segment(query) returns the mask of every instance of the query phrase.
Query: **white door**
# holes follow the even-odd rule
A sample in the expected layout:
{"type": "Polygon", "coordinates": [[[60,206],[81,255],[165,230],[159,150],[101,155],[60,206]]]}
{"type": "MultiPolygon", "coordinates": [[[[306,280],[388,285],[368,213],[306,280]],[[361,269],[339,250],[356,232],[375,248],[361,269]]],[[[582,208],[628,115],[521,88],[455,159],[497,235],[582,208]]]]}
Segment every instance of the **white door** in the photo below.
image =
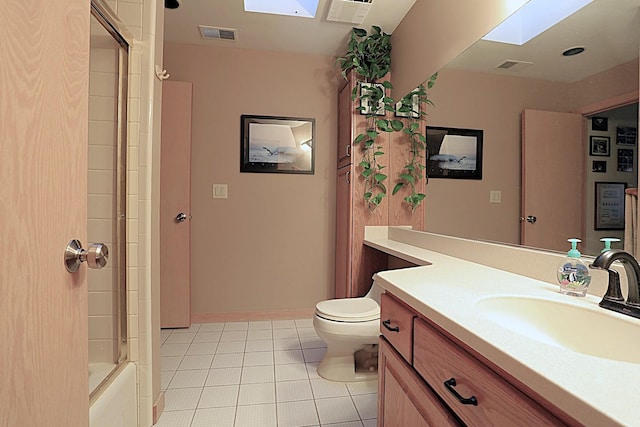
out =
{"type": "Polygon", "coordinates": [[[189,327],[191,323],[190,245],[190,229],[191,217],[190,196],[192,84],[187,82],[164,81],[163,86],[162,105],[160,205],[160,306],[161,328],[189,327]]]}
{"type": "Polygon", "coordinates": [[[89,38],[90,2],[86,0],[34,0],[27,2],[3,2],[0,20],[0,174],[0,426],[71,426],[86,427],[88,423],[87,299],[86,266],[72,274],[66,271],[63,260],[64,249],[71,239],[78,239],[86,244],[87,222],[87,158],[89,38]]]}
{"type": "Polygon", "coordinates": [[[525,110],[522,116],[522,201],[521,244],[532,247],[565,251],[568,247],[567,238],[575,237],[584,240],[584,206],[585,194],[584,181],[585,173],[584,166],[585,162],[584,119],[580,114],[525,110]]]}

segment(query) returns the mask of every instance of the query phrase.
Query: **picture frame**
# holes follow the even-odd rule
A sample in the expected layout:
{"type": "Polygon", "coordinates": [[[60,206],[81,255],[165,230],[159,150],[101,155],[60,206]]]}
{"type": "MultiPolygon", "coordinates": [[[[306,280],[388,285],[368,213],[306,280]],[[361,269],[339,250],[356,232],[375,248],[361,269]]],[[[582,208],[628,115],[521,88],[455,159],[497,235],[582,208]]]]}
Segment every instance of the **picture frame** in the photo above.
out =
{"type": "Polygon", "coordinates": [[[384,116],[386,113],[384,101],[383,99],[386,95],[385,89],[383,83],[374,83],[360,82],[360,104],[359,111],[361,115],[366,115],[371,113],[373,106],[370,97],[372,92],[371,88],[375,87],[378,90],[382,91],[382,95],[377,103],[377,107],[375,111],[375,115],[380,116],[384,116]]]}
{"type": "Polygon", "coordinates": [[[634,157],[634,153],[633,149],[617,149],[617,171],[622,172],[633,172],[634,157]]]}
{"type": "Polygon", "coordinates": [[[463,179],[482,180],[483,164],[482,158],[483,150],[483,130],[427,126],[426,131],[427,150],[426,161],[427,178],[444,178],[463,179]]]}
{"type": "Polygon", "coordinates": [[[595,182],[595,207],[594,230],[619,230],[624,229],[625,197],[626,183],[622,182],[595,182]]]}
{"type": "Polygon", "coordinates": [[[635,145],[637,138],[637,128],[633,127],[624,127],[620,126],[622,127],[617,127],[616,132],[616,143],[619,145],[635,145]]]}
{"type": "Polygon", "coordinates": [[[315,160],[315,118],[309,118],[251,115],[241,115],[240,162],[240,172],[269,173],[308,174],[314,174],[315,160]]]}
{"type": "Polygon", "coordinates": [[[590,136],[590,149],[589,154],[592,156],[601,156],[610,157],[610,137],[606,136],[590,136]]]}
{"type": "Polygon", "coordinates": [[[418,95],[413,95],[411,101],[411,111],[399,111],[403,106],[402,101],[398,101],[395,106],[395,109],[394,113],[395,117],[406,118],[420,118],[420,104],[418,95]]]}
{"type": "Polygon", "coordinates": [[[603,160],[602,161],[598,160],[594,160],[593,162],[592,160],[592,172],[595,173],[606,173],[607,169],[607,162],[603,160]]]}
{"type": "Polygon", "coordinates": [[[608,118],[606,117],[592,117],[591,120],[591,129],[594,131],[608,131],[608,118]]]}

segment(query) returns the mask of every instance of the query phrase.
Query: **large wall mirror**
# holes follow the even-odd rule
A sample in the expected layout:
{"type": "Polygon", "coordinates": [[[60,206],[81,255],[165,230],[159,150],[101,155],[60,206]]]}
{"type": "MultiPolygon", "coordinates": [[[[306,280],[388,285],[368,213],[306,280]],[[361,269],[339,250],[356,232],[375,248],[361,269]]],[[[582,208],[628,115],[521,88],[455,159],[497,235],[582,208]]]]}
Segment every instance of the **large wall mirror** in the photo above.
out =
{"type": "MultiPolygon", "coordinates": [[[[595,182],[625,182],[626,187],[637,187],[638,167],[637,137],[634,144],[618,144],[616,137],[617,127],[638,128],[637,98],[639,81],[640,23],[640,0],[595,0],[573,15],[521,46],[480,40],[439,72],[438,80],[429,95],[436,106],[428,109],[427,125],[454,128],[480,129],[484,131],[483,163],[483,180],[430,179],[426,191],[427,196],[425,229],[430,232],[468,238],[515,244],[521,244],[521,217],[529,213],[521,212],[522,182],[521,174],[523,163],[521,158],[522,114],[524,110],[582,113],[583,138],[582,155],[565,157],[552,147],[547,146],[543,162],[526,166],[544,172],[580,163],[582,172],[573,178],[580,183],[582,209],[575,219],[582,224],[584,241],[580,248],[586,254],[597,254],[601,248],[599,239],[606,236],[623,237],[623,230],[596,230],[594,226],[595,182]],[[589,151],[589,136],[610,139],[609,156],[600,156],[589,151]],[[608,131],[592,130],[592,116],[608,119],[608,131]],[[586,48],[582,54],[563,57],[563,51],[578,46],[586,48]]],[[[562,182],[537,186],[546,195],[542,203],[561,213],[569,210],[565,204],[568,187],[562,182]]],[[[564,246],[540,245],[542,249],[564,250],[564,246]]],[[[562,241],[575,236],[562,236],[562,241]]]]}

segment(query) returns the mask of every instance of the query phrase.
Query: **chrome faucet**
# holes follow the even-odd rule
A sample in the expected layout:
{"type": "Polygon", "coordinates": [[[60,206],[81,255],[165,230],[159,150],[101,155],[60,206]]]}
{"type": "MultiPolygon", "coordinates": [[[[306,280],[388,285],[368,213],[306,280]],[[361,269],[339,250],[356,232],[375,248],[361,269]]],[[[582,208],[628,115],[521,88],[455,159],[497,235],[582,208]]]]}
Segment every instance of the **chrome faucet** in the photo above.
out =
{"type": "Polygon", "coordinates": [[[599,304],[601,307],[635,317],[640,319],[640,266],[635,258],[630,254],[624,251],[616,249],[612,249],[601,253],[594,261],[591,266],[592,268],[606,269],[609,275],[608,288],[602,300],[599,304]],[[624,268],[627,278],[628,289],[627,300],[625,301],[622,295],[618,271],[610,269],[611,264],[616,261],[620,261],[624,268]]]}

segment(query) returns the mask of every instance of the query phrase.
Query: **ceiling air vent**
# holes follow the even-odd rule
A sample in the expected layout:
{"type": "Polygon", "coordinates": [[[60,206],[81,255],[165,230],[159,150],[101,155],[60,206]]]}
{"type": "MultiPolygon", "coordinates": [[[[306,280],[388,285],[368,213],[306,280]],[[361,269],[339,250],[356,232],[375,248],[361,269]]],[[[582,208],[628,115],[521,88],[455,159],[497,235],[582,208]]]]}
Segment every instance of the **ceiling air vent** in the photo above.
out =
{"type": "Polygon", "coordinates": [[[523,70],[529,67],[534,64],[531,62],[522,61],[514,60],[506,60],[500,64],[495,68],[499,69],[506,70],[514,72],[518,72],[523,70]]]}
{"type": "Polygon", "coordinates": [[[199,25],[199,28],[202,38],[209,39],[215,39],[231,41],[237,41],[237,30],[235,29],[223,28],[207,26],[199,25]]]}
{"type": "Polygon", "coordinates": [[[370,9],[373,0],[333,0],[330,7],[327,17],[327,21],[347,22],[345,23],[361,24],[364,20],[370,9]]]}

